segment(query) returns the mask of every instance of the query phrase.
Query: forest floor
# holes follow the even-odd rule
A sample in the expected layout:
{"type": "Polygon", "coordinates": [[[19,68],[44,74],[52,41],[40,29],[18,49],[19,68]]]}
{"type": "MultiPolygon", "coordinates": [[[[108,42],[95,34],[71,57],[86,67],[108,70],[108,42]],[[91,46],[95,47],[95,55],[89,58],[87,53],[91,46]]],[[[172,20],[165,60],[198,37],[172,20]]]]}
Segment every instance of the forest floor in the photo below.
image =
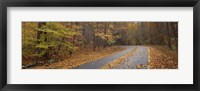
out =
{"type": "Polygon", "coordinates": [[[72,57],[68,58],[65,60],[54,63],[48,65],[36,66],[32,67],[35,69],[177,69],[178,67],[178,54],[177,50],[173,51],[168,49],[167,47],[161,46],[121,46],[115,47],[117,46],[113,47],[105,47],[107,48],[100,50],[102,51],[95,51],[91,50],[86,52],[83,50],[83,51],[73,55],[72,57]]]}
{"type": "Polygon", "coordinates": [[[151,69],[178,69],[178,52],[177,52],[178,50],[173,51],[168,49],[167,47],[159,46],[150,46],[148,47],[149,49],[149,62],[148,67],[151,69]]]}

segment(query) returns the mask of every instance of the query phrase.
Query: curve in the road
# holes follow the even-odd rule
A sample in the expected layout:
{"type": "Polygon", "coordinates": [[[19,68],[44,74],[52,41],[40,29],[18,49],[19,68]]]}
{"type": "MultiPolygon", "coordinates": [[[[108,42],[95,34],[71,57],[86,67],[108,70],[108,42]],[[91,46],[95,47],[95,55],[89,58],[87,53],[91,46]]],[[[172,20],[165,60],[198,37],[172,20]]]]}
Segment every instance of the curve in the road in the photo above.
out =
{"type": "MultiPolygon", "coordinates": [[[[112,69],[136,69],[136,66],[139,65],[147,65],[148,61],[148,48],[144,46],[138,46],[136,51],[134,51],[136,52],[131,55],[133,56],[130,56],[130,57],[126,59],[124,63],[112,69]]],[[[144,67],[141,69],[145,69],[148,67],[144,67]]]]}
{"type": "Polygon", "coordinates": [[[95,61],[84,64],[77,67],[71,69],[97,69],[110,62],[126,54],[127,53],[128,53],[136,47],[133,46],[122,46],[128,48],[123,51],[112,55],[111,55],[104,58],[99,59],[95,61]]]}

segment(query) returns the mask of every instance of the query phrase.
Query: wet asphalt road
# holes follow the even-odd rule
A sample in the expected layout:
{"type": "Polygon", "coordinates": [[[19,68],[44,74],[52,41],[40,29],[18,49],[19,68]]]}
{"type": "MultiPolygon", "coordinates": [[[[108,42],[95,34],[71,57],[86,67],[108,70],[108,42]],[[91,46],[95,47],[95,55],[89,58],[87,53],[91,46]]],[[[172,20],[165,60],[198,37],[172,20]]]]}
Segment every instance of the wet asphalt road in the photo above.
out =
{"type": "Polygon", "coordinates": [[[106,64],[126,54],[130,52],[135,48],[137,48],[135,52],[131,55],[133,56],[128,57],[123,64],[121,64],[118,66],[112,69],[135,69],[138,64],[142,64],[143,65],[147,64],[148,60],[148,51],[147,47],[143,46],[119,46],[122,47],[128,48],[118,53],[116,53],[114,54],[100,59],[87,63],[71,69],[98,69],[105,65],[106,64]]]}
{"type": "MultiPolygon", "coordinates": [[[[136,69],[136,66],[139,65],[147,65],[148,61],[148,51],[147,47],[142,46],[138,46],[136,51],[131,55],[133,56],[131,56],[124,60],[126,61],[122,64],[114,68],[115,69],[136,69]]],[[[144,67],[143,69],[145,69],[144,67]]]]}

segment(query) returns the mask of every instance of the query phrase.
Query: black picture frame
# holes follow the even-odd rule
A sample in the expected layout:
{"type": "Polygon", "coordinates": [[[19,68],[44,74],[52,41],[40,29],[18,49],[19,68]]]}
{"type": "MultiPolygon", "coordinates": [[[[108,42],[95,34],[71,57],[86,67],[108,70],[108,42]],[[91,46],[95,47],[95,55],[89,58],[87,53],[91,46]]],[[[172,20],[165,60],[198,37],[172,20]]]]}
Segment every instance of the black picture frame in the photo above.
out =
{"type": "Polygon", "coordinates": [[[1,90],[5,91],[14,90],[24,91],[29,90],[62,90],[72,90],[76,91],[83,90],[102,90],[131,91],[164,91],[199,91],[199,78],[200,74],[199,69],[199,54],[199,38],[200,32],[199,34],[200,26],[200,0],[95,0],[42,0],[3,0],[1,1],[0,2],[0,29],[0,55],[0,86],[1,90]],[[77,85],[69,84],[64,85],[54,84],[49,85],[47,84],[36,84],[38,85],[29,84],[23,85],[25,84],[7,84],[7,7],[70,7],[68,6],[73,7],[193,7],[193,17],[194,15],[193,22],[194,23],[193,28],[194,28],[193,33],[194,44],[193,49],[194,54],[193,57],[193,66],[194,64],[193,73],[193,83],[195,84],[140,84],[132,84],[134,85],[128,84],[94,84],[75,84],[77,85]]]}

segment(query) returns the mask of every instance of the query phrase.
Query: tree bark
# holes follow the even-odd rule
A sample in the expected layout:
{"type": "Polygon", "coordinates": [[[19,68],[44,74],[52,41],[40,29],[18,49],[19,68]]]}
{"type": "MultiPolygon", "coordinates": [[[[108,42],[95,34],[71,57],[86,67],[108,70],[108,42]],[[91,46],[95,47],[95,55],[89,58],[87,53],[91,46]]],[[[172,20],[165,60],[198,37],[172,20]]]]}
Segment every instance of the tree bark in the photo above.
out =
{"type": "MultiPolygon", "coordinates": [[[[42,32],[41,31],[37,31],[36,35],[37,34],[36,40],[37,38],[37,45],[41,44],[40,43],[41,36],[42,32]]],[[[45,22],[39,22],[38,25],[38,29],[42,28],[43,25],[47,25],[46,24],[45,22]]],[[[41,51],[40,48],[36,48],[35,52],[38,56],[39,55],[41,51]]],[[[34,64],[37,64],[39,60],[39,58],[40,57],[36,56],[36,59],[34,64]]]]}
{"type": "Polygon", "coordinates": [[[171,39],[170,34],[170,28],[171,30],[170,25],[171,24],[167,23],[167,29],[168,41],[168,46],[171,50],[172,46],[171,48],[171,40],[170,37],[171,39]]]}

